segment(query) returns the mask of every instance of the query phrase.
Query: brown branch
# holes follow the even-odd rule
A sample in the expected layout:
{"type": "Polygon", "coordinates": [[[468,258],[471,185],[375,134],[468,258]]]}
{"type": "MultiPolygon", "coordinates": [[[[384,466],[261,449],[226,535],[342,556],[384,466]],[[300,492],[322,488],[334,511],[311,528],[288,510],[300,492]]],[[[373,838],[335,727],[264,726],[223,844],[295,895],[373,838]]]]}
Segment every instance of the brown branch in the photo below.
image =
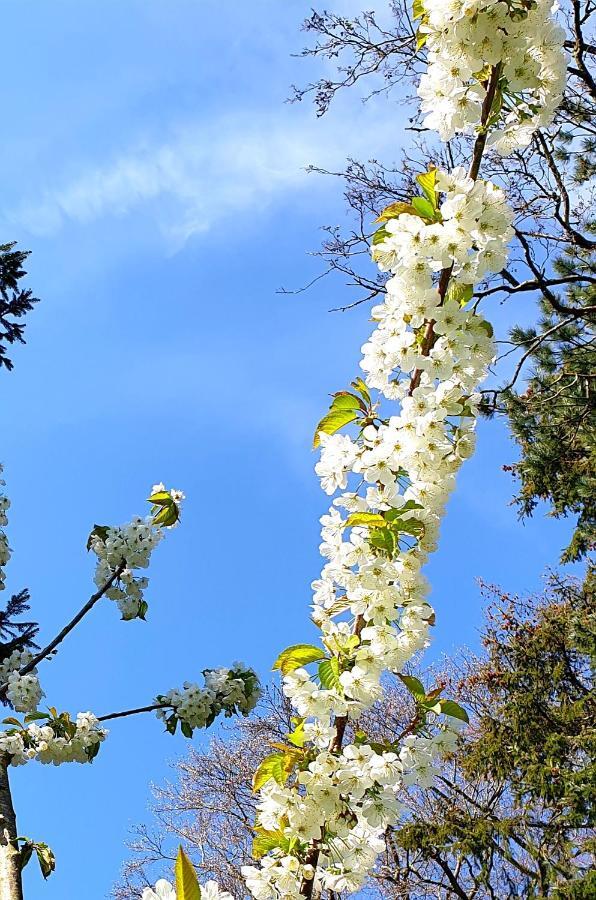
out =
{"type": "MultiPolygon", "coordinates": [[[[480,130],[473,147],[472,158],[468,174],[471,179],[476,180],[478,176],[480,167],[485,149],[488,133],[488,123],[496,94],[503,64],[499,63],[492,69],[481,111],[480,130]]],[[[422,355],[427,356],[434,343],[434,328],[435,320],[430,319],[426,324],[421,349],[422,355]]],[[[440,306],[444,302],[453,269],[453,265],[441,271],[438,287],[438,291],[440,298],[440,306]]],[[[408,393],[411,397],[413,392],[419,385],[422,373],[420,369],[415,369],[411,379],[408,393]]]]}
{"type": "Polygon", "coordinates": [[[98,717],[98,721],[102,722],[126,717],[147,712],[155,711],[161,709],[171,707],[171,704],[161,702],[137,708],[130,709],[118,712],[111,713],[98,717]]]}
{"type": "MultiPolygon", "coordinates": [[[[87,602],[72,619],[47,646],[42,649],[31,661],[19,669],[19,674],[24,675],[30,672],[42,661],[51,654],[84,617],[105,594],[107,591],[118,579],[126,567],[126,562],[123,560],[117,567],[107,581],[91,596],[87,602]]],[[[0,697],[4,697],[8,684],[6,683],[0,686],[0,697]]]]}

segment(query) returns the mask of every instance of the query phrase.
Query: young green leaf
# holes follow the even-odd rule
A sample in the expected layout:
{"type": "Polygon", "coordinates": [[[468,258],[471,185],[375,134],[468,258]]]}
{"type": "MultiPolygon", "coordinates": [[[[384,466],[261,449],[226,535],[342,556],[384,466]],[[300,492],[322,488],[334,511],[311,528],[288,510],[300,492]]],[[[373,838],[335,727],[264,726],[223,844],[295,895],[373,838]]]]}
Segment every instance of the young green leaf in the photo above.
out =
{"type": "Polygon", "coordinates": [[[422,0],[413,0],[413,11],[412,9],[414,19],[422,17],[425,13],[424,6],[422,0]]]}
{"type": "Polygon", "coordinates": [[[485,331],[487,335],[491,338],[494,336],[494,330],[490,322],[484,320],[478,323],[478,327],[485,331]]]}
{"type": "Polygon", "coordinates": [[[400,680],[404,683],[417,702],[422,702],[426,697],[426,691],[421,681],[414,676],[399,674],[400,680]]]}
{"type": "Polygon", "coordinates": [[[253,775],[252,787],[255,792],[259,790],[268,780],[273,779],[279,784],[283,785],[287,779],[290,771],[286,772],[287,766],[286,758],[287,754],[283,752],[270,754],[264,758],[253,775]]]}
{"type": "Polygon", "coordinates": [[[306,738],[304,730],[305,719],[294,720],[295,724],[294,730],[287,735],[289,742],[297,748],[303,748],[306,738]]]}
{"type": "Polygon", "coordinates": [[[342,427],[354,421],[358,418],[358,413],[353,409],[332,409],[317,425],[313,442],[313,448],[316,449],[320,443],[320,432],[331,435],[338,431],[342,427]]]}
{"type": "Polygon", "coordinates": [[[315,661],[323,659],[326,654],[322,649],[313,645],[301,644],[297,644],[287,648],[279,654],[272,668],[274,670],[278,669],[285,675],[294,670],[315,661]]]}
{"type": "Polygon", "coordinates": [[[469,723],[469,718],[466,710],[454,701],[445,699],[440,701],[440,708],[442,713],[444,714],[460,720],[466,723],[469,723]]]}
{"type": "Polygon", "coordinates": [[[148,499],[148,503],[149,502],[155,505],[167,505],[172,502],[172,498],[171,494],[167,491],[161,491],[153,493],[148,499]]]}
{"type": "Polygon", "coordinates": [[[415,215],[415,211],[410,203],[398,201],[391,204],[384,208],[375,221],[378,222],[385,222],[397,217],[398,216],[405,213],[415,215]]]}
{"type": "Polygon", "coordinates": [[[346,521],[344,527],[366,526],[370,528],[375,528],[384,527],[386,524],[385,520],[381,514],[362,511],[351,514],[346,521]]]}
{"type": "Polygon", "coordinates": [[[281,829],[273,831],[269,831],[258,827],[255,830],[255,835],[252,845],[252,854],[255,859],[259,859],[272,850],[279,847],[286,852],[289,848],[289,840],[281,829]]]}
{"type": "Polygon", "coordinates": [[[434,212],[436,212],[438,206],[436,188],[436,182],[437,168],[431,168],[428,172],[422,173],[415,178],[417,182],[423,191],[424,197],[428,200],[432,207],[434,212]]]}
{"type": "Polygon", "coordinates": [[[373,246],[383,242],[389,235],[384,226],[381,226],[372,236],[371,242],[373,246]]]}
{"type": "Polygon", "coordinates": [[[109,526],[104,526],[95,524],[87,539],[86,548],[88,552],[91,548],[92,544],[94,538],[97,537],[101,540],[105,542],[109,532],[109,526]]]}
{"type": "Polygon", "coordinates": [[[471,284],[464,284],[457,282],[451,282],[446,297],[447,300],[453,300],[463,307],[464,305],[470,301],[473,295],[473,288],[471,284]]]}
{"type": "Polygon", "coordinates": [[[168,527],[173,525],[179,520],[179,510],[177,505],[170,497],[170,503],[167,505],[163,505],[159,512],[153,517],[153,525],[160,525],[164,527],[168,527]]]}
{"type": "Polygon", "coordinates": [[[371,405],[371,396],[367,386],[363,379],[361,377],[357,377],[350,385],[362,396],[365,403],[369,408],[371,405]]]}
{"type": "Polygon", "coordinates": [[[368,541],[371,546],[386,553],[389,557],[393,557],[396,549],[397,537],[389,527],[374,528],[368,536],[368,541]]]}
{"type": "Polygon", "coordinates": [[[361,410],[366,413],[366,407],[361,399],[347,391],[336,392],[333,396],[334,398],[330,409],[344,409],[361,410]]]}
{"type": "Polygon", "coordinates": [[[200,900],[201,894],[200,888],[194,868],[180,845],[175,865],[176,900],[200,900]]]}
{"type": "Polygon", "coordinates": [[[329,690],[340,688],[339,673],[339,662],[337,657],[332,657],[320,663],[318,671],[320,680],[322,687],[329,690]]]}
{"type": "Polygon", "coordinates": [[[418,215],[425,219],[434,220],[435,216],[435,209],[430,201],[424,197],[416,197],[412,199],[412,205],[418,215]]]}
{"type": "Polygon", "coordinates": [[[56,864],[54,853],[46,843],[41,842],[33,844],[36,853],[41,872],[45,881],[55,870],[56,864]]]}

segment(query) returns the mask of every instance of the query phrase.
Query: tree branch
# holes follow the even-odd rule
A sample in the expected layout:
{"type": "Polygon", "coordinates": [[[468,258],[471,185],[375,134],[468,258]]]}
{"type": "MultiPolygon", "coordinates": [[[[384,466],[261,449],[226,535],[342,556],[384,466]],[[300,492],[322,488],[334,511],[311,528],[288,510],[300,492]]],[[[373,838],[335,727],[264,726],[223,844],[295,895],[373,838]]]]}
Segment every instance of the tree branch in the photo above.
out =
{"type": "MultiPolygon", "coordinates": [[[[19,674],[24,675],[30,672],[42,661],[52,653],[67,636],[105,594],[118,579],[126,567],[126,563],[124,559],[114,571],[108,580],[91,596],[87,602],[72,619],[47,646],[42,649],[31,661],[19,669],[19,674]]],[[[6,683],[0,686],[0,697],[4,697],[8,684],[6,683]]]]}

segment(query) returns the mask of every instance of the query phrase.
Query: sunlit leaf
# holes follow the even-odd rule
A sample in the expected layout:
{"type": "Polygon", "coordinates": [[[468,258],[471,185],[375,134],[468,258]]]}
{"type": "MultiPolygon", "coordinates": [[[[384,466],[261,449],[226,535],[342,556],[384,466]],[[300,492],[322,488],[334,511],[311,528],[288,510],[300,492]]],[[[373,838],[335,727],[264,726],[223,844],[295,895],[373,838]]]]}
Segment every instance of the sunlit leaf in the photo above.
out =
{"type": "Polygon", "coordinates": [[[399,674],[400,679],[408,689],[413,696],[418,702],[422,702],[426,697],[426,691],[424,686],[420,680],[414,676],[399,674]]]}
{"type": "Polygon", "coordinates": [[[344,426],[354,421],[358,418],[358,413],[353,409],[332,409],[327,415],[323,417],[317,426],[313,442],[313,447],[316,448],[320,445],[320,432],[331,435],[335,433],[344,426]]]}
{"type": "Polygon", "coordinates": [[[385,520],[381,514],[362,511],[354,513],[349,516],[345,523],[345,527],[366,526],[372,528],[384,527],[386,524],[385,520]]]}
{"type": "Polygon", "coordinates": [[[200,900],[201,894],[200,888],[194,868],[180,845],[175,865],[176,900],[200,900]]]}
{"type": "Polygon", "coordinates": [[[331,658],[320,663],[318,671],[322,687],[329,690],[340,688],[339,673],[339,662],[336,656],[331,658]]]}
{"type": "Polygon", "coordinates": [[[466,723],[469,723],[469,717],[465,709],[453,700],[441,700],[439,704],[441,712],[444,714],[460,720],[466,723]]]}
{"type": "Polygon", "coordinates": [[[279,669],[285,675],[294,670],[311,662],[319,660],[325,657],[325,652],[319,647],[313,645],[301,644],[297,644],[287,648],[279,654],[273,666],[273,670],[279,669]]]}

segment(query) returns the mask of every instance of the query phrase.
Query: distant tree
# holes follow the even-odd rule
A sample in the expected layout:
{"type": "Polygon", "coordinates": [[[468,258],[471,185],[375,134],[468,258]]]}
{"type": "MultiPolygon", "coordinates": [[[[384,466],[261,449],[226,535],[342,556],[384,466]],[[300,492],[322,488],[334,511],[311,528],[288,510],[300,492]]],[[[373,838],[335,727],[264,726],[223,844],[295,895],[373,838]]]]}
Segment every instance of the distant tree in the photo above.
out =
{"type": "Polygon", "coordinates": [[[31,289],[23,289],[18,282],[27,274],[23,267],[24,263],[31,251],[16,250],[16,241],[5,244],[0,244],[0,369],[4,367],[9,370],[13,370],[14,364],[7,354],[7,344],[25,343],[23,335],[25,326],[22,320],[27,313],[33,309],[33,305],[38,302],[38,298],[34,297],[31,289]]]}
{"type": "Polygon", "coordinates": [[[582,586],[571,580],[552,577],[542,598],[521,599],[492,589],[493,600],[487,614],[483,656],[464,662],[459,692],[472,710],[472,726],[431,791],[421,800],[411,821],[388,837],[388,853],[381,876],[393,897],[441,898],[580,898],[594,896],[596,881],[594,874],[596,774],[596,737],[593,726],[596,713],[593,664],[596,653],[596,611],[592,576],[582,586]]]}

